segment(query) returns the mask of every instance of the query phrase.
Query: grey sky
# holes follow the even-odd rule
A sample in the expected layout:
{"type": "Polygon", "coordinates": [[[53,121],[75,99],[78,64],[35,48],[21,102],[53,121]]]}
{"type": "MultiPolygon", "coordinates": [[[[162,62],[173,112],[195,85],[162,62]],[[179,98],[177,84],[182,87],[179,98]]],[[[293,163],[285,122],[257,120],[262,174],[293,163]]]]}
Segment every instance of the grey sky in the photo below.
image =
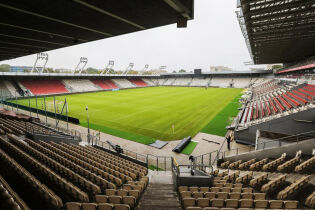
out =
{"type": "MultiPolygon", "coordinates": [[[[74,69],[80,57],[87,57],[89,61],[86,67],[104,68],[110,59],[116,60],[114,69],[125,69],[130,62],[135,62],[135,69],[142,69],[145,64],[149,64],[150,68],[157,68],[162,65],[166,65],[168,71],[181,69],[192,70],[195,68],[201,68],[205,71],[209,71],[209,66],[220,65],[228,66],[238,70],[248,69],[243,64],[244,61],[250,61],[250,57],[235,14],[236,6],[236,0],[195,0],[195,19],[189,22],[187,29],[178,29],[175,24],[171,25],[139,32],[116,37],[65,48],[48,52],[49,56],[48,67],[59,68],[67,68],[74,69]]],[[[20,58],[2,62],[1,63],[8,63],[12,65],[23,65],[30,66],[34,63],[36,56],[32,55],[20,58]]]]}

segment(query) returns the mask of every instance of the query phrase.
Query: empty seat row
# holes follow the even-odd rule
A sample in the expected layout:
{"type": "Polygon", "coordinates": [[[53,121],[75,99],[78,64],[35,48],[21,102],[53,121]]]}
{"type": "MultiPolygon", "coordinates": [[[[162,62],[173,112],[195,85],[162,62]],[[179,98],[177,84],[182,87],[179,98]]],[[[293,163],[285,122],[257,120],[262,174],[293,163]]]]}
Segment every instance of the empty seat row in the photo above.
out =
{"type": "Polygon", "coordinates": [[[268,175],[268,173],[263,173],[265,174],[260,175],[257,177],[251,180],[250,180],[249,184],[250,186],[255,187],[259,186],[263,183],[267,181],[268,175]]]}
{"type": "Polygon", "coordinates": [[[121,158],[117,156],[100,150],[93,147],[87,146],[70,145],[62,144],[63,146],[78,152],[78,150],[79,150],[94,157],[95,159],[99,160],[103,160],[111,163],[112,165],[117,166],[130,171],[131,172],[137,174],[135,175],[141,177],[147,174],[148,170],[144,167],[122,158],[121,158]]]}
{"type": "Polygon", "coordinates": [[[297,156],[285,162],[277,167],[277,170],[280,172],[286,172],[290,170],[298,164],[300,160],[300,156],[297,156]]]}
{"type": "Polygon", "coordinates": [[[96,161],[90,155],[83,152],[82,153],[78,151],[66,148],[62,145],[51,142],[52,143],[48,144],[44,142],[39,142],[42,144],[52,149],[57,153],[65,156],[66,155],[78,164],[79,164],[83,167],[89,166],[88,167],[93,167],[93,171],[95,171],[99,174],[103,171],[107,172],[109,177],[111,175],[115,177],[110,181],[118,186],[122,186],[121,185],[128,180],[132,180],[136,178],[136,175],[124,169],[114,168],[111,164],[101,160],[96,161]],[[100,170],[99,172],[96,171],[100,170]]]}
{"type": "Polygon", "coordinates": [[[264,171],[268,171],[272,170],[285,161],[286,156],[285,152],[282,156],[281,154],[281,157],[268,163],[264,165],[263,164],[262,170],[264,171]]]}
{"type": "Polygon", "coordinates": [[[258,200],[265,199],[266,195],[265,193],[251,193],[247,192],[243,193],[237,192],[229,192],[231,193],[225,192],[198,192],[182,191],[180,194],[181,199],[189,197],[198,198],[206,198],[213,199],[211,198],[232,199],[254,199],[258,200]]]}
{"type": "Polygon", "coordinates": [[[226,180],[231,181],[237,178],[238,176],[239,178],[240,171],[237,171],[235,172],[223,177],[223,180],[226,180]]]}
{"type": "Polygon", "coordinates": [[[303,177],[302,177],[278,193],[277,198],[278,199],[286,199],[291,195],[295,193],[302,188],[308,183],[310,176],[305,176],[303,177]]]}
{"type": "Polygon", "coordinates": [[[237,178],[236,178],[235,182],[238,183],[242,183],[244,184],[249,182],[253,177],[253,172],[250,172],[246,173],[241,176],[237,178]]]}
{"type": "Polygon", "coordinates": [[[227,183],[227,180],[216,180],[218,181],[214,181],[214,187],[218,187],[221,188],[225,187],[232,188],[241,188],[244,186],[240,183],[236,183],[236,184],[231,183],[227,183]]]}
{"type": "MultiPolygon", "coordinates": [[[[53,206],[59,208],[63,206],[62,200],[52,191],[48,187],[42,183],[14,160],[10,157],[0,148],[0,156],[6,166],[17,174],[28,183],[30,183],[28,187],[35,188],[35,191],[39,192],[39,196],[41,199],[46,200],[53,206]]],[[[41,174],[47,177],[47,178],[51,178],[51,181],[55,180],[60,186],[64,186],[63,190],[64,189],[69,189],[70,191],[72,186],[60,177],[56,175],[54,176],[53,172],[46,168],[41,164],[27,155],[22,153],[17,147],[13,153],[14,146],[0,137],[0,143],[1,147],[5,147],[11,152],[13,152],[9,154],[19,153],[21,158],[23,156],[29,160],[27,161],[34,165],[44,173],[41,174]]],[[[76,192],[76,196],[80,197],[83,200],[88,201],[87,195],[79,190],[76,192]]],[[[74,191],[77,189],[72,189],[74,191]]]]}
{"type": "Polygon", "coordinates": [[[313,168],[315,164],[315,156],[311,158],[310,158],[302,163],[296,166],[294,171],[298,173],[304,171],[304,170],[308,170],[313,168]]]}
{"type": "MultiPolygon", "coordinates": [[[[137,202],[140,197],[140,191],[138,190],[133,190],[117,189],[119,190],[111,189],[106,189],[105,195],[96,195],[96,202],[99,203],[98,200],[100,200],[102,198],[106,198],[104,197],[108,196],[116,195],[121,196],[133,196],[136,200],[137,202]]],[[[103,200],[103,202],[106,203],[108,202],[104,202],[104,199],[103,200]]]]}
{"type": "MultiPolygon", "coordinates": [[[[5,205],[10,206],[10,208],[14,209],[25,210],[30,210],[30,209],[25,203],[12,189],[9,185],[4,179],[4,178],[0,176],[0,197],[4,198],[2,202],[5,202],[5,205]]],[[[5,153],[2,151],[0,151],[0,153],[5,153]]],[[[4,206],[3,203],[2,206],[4,206]]]]}
{"type": "MultiPolygon", "coordinates": [[[[110,186],[108,181],[104,179],[100,176],[96,174],[91,171],[84,168],[79,165],[76,164],[76,162],[65,158],[42,146],[41,145],[34,142],[26,139],[25,141],[32,147],[38,151],[39,152],[47,156],[53,160],[60,164],[60,170],[64,170],[63,167],[66,167],[67,169],[71,169],[77,173],[78,175],[86,178],[86,182],[85,180],[80,181],[80,185],[81,183],[84,187],[86,186],[94,193],[99,193],[110,186]]],[[[49,159],[45,159],[44,162],[50,163],[51,162],[49,159]]],[[[36,156],[41,154],[35,152],[36,156]]]]}
{"type": "Polygon", "coordinates": [[[264,158],[266,159],[263,159],[250,165],[249,169],[252,170],[259,170],[262,166],[268,162],[268,158],[264,158]]]}
{"type": "Polygon", "coordinates": [[[210,206],[220,208],[226,207],[229,208],[251,208],[264,209],[268,208],[273,209],[283,209],[281,208],[290,209],[296,209],[298,206],[298,201],[292,201],[288,200],[284,201],[280,200],[263,200],[241,199],[239,200],[235,199],[219,199],[213,198],[215,199],[200,198],[194,199],[196,198],[183,198],[182,202],[184,209],[188,209],[188,207],[195,207],[193,206],[202,207],[208,207],[210,206]]]}
{"type": "Polygon", "coordinates": [[[124,195],[96,195],[95,199],[96,203],[104,203],[121,204],[126,204],[133,208],[134,207],[136,206],[136,202],[137,202],[136,198],[134,196],[124,195]]]}
{"type": "Polygon", "coordinates": [[[237,169],[238,167],[242,162],[242,160],[239,160],[234,162],[230,164],[229,164],[228,168],[231,169],[237,169]]]}
{"type": "MultiPolygon", "coordinates": [[[[189,186],[191,187],[185,186],[179,186],[178,189],[179,193],[183,192],[181,191],[198,192],[241,192],[239,193],[243,192],[252,193],[252,188],[241,188],[243,187],[231,188],[230,186],[228,187],[205,187],[189,186]]],[[[239,185],[237,184],[236,184],[234,185],[239,185]]]]}
{"type": "Polygon", "coordinates": [[[282,175],[277,178],[263,185],[261,189],[261,192],[266,192],[266,193],[274,190],[275,189],[279,188],[286,180],[286,175],[282,175]]]}
{"type": "Polygon", "coordinates": [[[87,194],[75,186],[70,182],[63,178],[45,165],[41,163],[37,160],[16,146],[3,139],[0,136],[0,145],[4,148],[9,152],[10,152],[10,155],[15,155],[21,159],[21,160],[30,165],[31,165],[31,169],[39,176],[45,177],[49,182],[54,184],[55,185],[62,191],[67,194],[75,200],[77,201],[88,202],[89,198],[87,194]]]}
{"type": "MultiPolygon", "coordinates": [[[[93,194],[97,194],[101,193],[101,189],[100,187],[81,175],[80,175],[57,161],[42,153],[28,145],[16,139],[15,137],[9,136],[11,141],[16,145],[17,145],[25,151],[46,165],[49,166],[54,169],[54,171],[62,175],[68,179],[79,185],[85,192],[89,192],[93,194]]],[[[73,163],[72,166],[73,167],[80,172],[79,173],[83,174],[84,170],[73,163]]],[[[67,160],[62,158],[57,160],[62,161],[69,163],[70,164],[72,163],[69,161],[65,161],[67,160]]],[[[86,173],[87,177],[90,174],[86,173]]]]}
{"type": "Polygon", "coordinates": [[[313,191],[313,193],[306,198],[305,205],[306,205],[311,208],[314,208],[315,206],[315,191],[313,191]]]}
{"type": "Polygon", "coordinates": [[[256,162],[256,159],[253,159],[249,160],[245,162],[240,164],[238,168],[238,169],[243,170],[244,170],[248,169],[250,165],[256,162]]]}
{"type": "Polygon", "coordinates": [[[130,209],[129,205],[125,204],[120,204],[102,203],[98,204],[94,203],[84,203],[68,202],[70,203],[66,203],[65,208],[66,206],[65,210],[130,210],[130,209]]]}

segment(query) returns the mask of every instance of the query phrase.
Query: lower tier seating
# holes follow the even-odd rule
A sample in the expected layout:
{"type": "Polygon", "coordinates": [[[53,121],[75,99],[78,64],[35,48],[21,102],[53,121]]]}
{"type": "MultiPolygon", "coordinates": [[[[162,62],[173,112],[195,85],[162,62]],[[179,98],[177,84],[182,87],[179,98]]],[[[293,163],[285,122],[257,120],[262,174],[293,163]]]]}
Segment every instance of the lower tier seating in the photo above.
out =
{"type": "Polygon", "coordinates": [[[26,88],[31,91],[34,95],[43,95],[54,94],[67,93],[69,92],[63,83],[59,80],[24,80],[26,81],[21,81],[21,84],[26,88]]]}

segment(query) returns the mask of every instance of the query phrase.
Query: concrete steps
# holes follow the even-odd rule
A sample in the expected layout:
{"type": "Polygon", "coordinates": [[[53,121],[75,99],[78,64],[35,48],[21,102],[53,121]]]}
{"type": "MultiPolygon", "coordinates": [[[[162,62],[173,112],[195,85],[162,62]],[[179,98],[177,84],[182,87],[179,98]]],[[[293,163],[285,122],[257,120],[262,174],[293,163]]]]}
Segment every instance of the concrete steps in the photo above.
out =
{"type": "Polygon", "coordinates": [[[180,210],[182,209],[179,201],[178,195],[174,188],[174,185],[172,181],[172,176],[170,172],[152,172],[148,174],[151,175],[149,185],[146,190],[142,197],[136,210],[180,210]]]}

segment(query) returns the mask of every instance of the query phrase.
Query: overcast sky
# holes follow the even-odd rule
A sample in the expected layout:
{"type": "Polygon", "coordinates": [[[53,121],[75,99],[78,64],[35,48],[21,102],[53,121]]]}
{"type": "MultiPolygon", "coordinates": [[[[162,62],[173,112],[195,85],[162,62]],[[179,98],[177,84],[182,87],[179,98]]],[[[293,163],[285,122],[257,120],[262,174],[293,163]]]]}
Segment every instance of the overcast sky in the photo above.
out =
{"type": "MultiPolygon", "coordinates": [[[[243,70],[248,68],[243,65],[243,61],[250,61],[250,57],[235,14],[236,9],[236,0],[195,0],[195,16],[194,20],[188,22],[188,27],[183,29],[178,29],[175,24],[116,37],[65,48],[48,52],[49,56],[48,67],[74,69],[80,57],[88,57],[88,62],[87,67],[104,68],[110,59],[116,60],[114,69],[125,69],[131,61],[135,63],[134,69],[142,69],[145,64],[149,64],[150,68],[157,68],[162,65],[166,65],[168,71],[181,69],[192,70],[196,68],[202,68],[204,72],[209,70],[210,66],[214,66],[221,65],[230,67],[236,70],[243,70]]],[[[7,61],[1,62],[0,64],[7,63],[11,65],[19,65],[32,66],[37,55],[32,55],[7,61]]]]}

